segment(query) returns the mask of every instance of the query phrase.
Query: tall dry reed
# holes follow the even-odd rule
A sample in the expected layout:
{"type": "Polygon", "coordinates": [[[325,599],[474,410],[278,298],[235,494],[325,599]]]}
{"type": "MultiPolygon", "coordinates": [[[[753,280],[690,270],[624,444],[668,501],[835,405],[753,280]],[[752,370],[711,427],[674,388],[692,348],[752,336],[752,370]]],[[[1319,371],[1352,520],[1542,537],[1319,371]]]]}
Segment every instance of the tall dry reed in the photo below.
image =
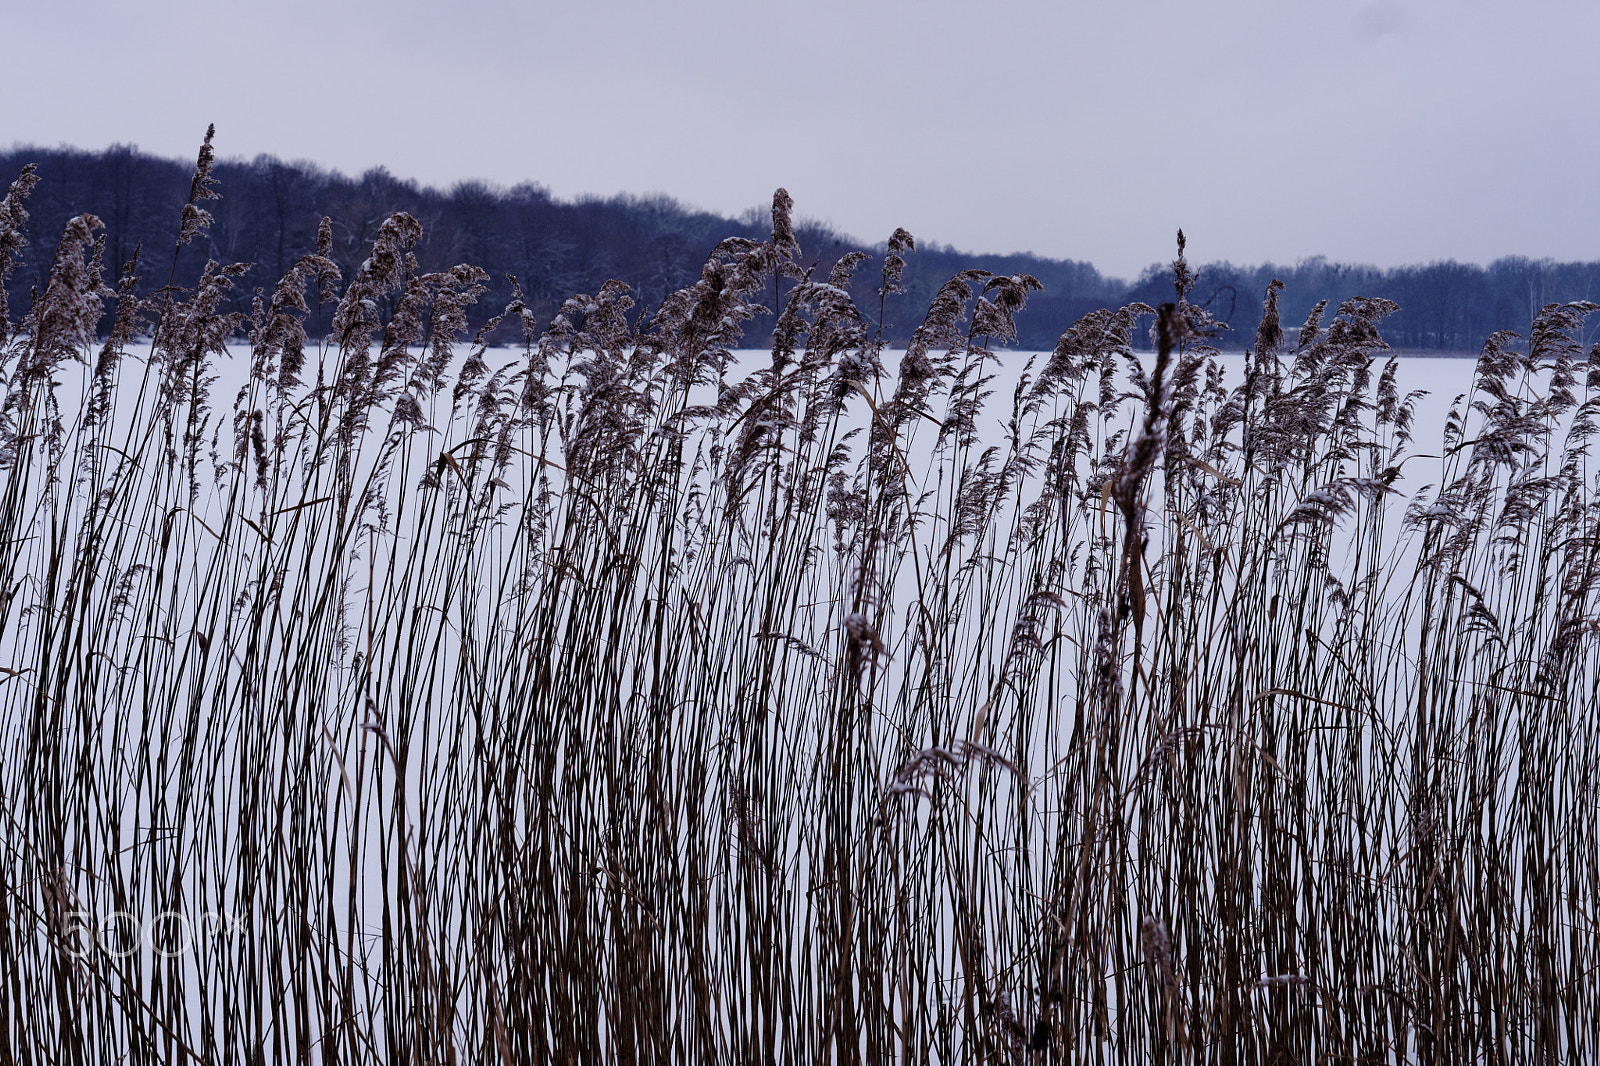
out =
{"type": "MultiPolygon", "coordinates": [[[[1492,337],[1441,441],[1418,441],[1378,328],[1385,301],[1319,308],[1287,349],[1272,286],[1240,382],[1227,382],[1181,246],[1153,359],[1131,350],[1148,306],[1097,312],[1070,326],[1009,396],[989,387],[1035,281],[966,270],[941,288],[898,366],[845,287],[866,257],[846,255],[823,278],[801,255],[780,190],[771,242],[724,241],[695,282],[637,324],[622,285],[574,297],[546,324],[516,300],[471,340],[466,322],[486,280],[474,267],[418,274],[419,222],[397,214],[355,270],[333,261],[329,234],[241,318],[218,311],[245,268],[225,264],[136,302],[137,257],[109,287],[92,216],[71,220],[43,292],[0,337],[0,1062],[1007,1062],[1576,1061],[1600,1048],[1596,745],[1600,492],[1586,451],[1600,406],[1600,354],[1570,340],[1590,305],[1547,306],[1524,344],[1492,337]],[[777,298],[769,365],[735,363],[743,324],[777,298]],[[250,346],[237,394],[213,394],[238,337],[250,346]],[[505,321],[524,337],[511,353],[484,342],[505,321]],[[110,337],[94,334],[107,299],[117,304],[110,337]]],[[[0,275],[20,253],[27,172],[0,206],[0,275]]],[[[210,136],[184,214],[184,239],[205,231],[210,136]]],[[[880,300],[893,300],[912,238],[897,230],[883,258],[880,300]]]]}

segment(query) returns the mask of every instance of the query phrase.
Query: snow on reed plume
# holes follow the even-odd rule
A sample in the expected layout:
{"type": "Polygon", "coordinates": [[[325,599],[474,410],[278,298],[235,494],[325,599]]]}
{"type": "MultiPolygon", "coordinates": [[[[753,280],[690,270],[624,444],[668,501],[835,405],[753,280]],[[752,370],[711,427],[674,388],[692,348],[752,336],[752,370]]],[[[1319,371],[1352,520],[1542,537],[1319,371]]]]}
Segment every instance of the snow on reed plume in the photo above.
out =
{"type": "MultiPolygon", "coordinates": [[[[485,278],[473,267],[417,274],[418,222],[396,214],[363,264],[336,263],[329,232],[241,318],[219,313],[221,294],[253,277],[229,263],[137,302],[132,261],[115,292],[103,282],[93,217],[71,219],[44,292],[0,337],[0,1062],[550,1062],[1543,1061],[1592,1055],[1597,1043],[1596,665],[1600,495],[1586,452],[1600,406],[1600,352],[1572,341],[1592,306],[1546,307],[1525,341],[1496,334],[1439,441],[1418,441],[1377,327],[1393,306],[1373,299],[1315,311],[1286,352],[1273,283],[1240,381],[1227,382],[1180,243],[1171,304],[1097,312],[1070,326],[1008,396],[989,387],[1035,281],[965,270],[940,289],[894,373],[886,367],[881,318],[915,242],[898,230],[884,249],[875,320],[850,298],[858,254],[818,276],[798,245],[780,189],[771,242],[728,239],[695,281],[641,322],[623,285],[573,297],[545,324],[518,297],[473,338],[465,333],[485,278]],[[736,363],[742,328],[772,300],[777,317],[769,365],[736,363]],[[250,344],[248,376],[234,396],[211,391],[237,337],[250,344]],[[1151,313],[1159,336],[1153,361],[1131,343],[1151,313]],[[513,352],[487,343],[500,324],[523,337],[513,352]],[[108,298],[117,303],[111,336],[92,333],[108,298]]],[[[0,204],[0,274],[20,253],[29,170],[0,204]]],[[[179,240],[208,225],[209,132],[179,240]]]]}

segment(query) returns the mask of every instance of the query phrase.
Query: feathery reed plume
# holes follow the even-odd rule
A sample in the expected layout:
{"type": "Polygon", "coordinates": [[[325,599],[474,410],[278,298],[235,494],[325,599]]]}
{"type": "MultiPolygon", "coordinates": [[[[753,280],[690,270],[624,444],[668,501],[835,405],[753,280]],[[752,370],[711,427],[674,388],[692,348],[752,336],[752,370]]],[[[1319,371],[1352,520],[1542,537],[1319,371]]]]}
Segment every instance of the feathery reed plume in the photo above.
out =
{"type": "Polygon", "coordinates": [[[4,198],[0,200],[0,348],[9,342],[11,323],[9,306],[5,283],[18,262],[18,254],[27,244],[25,229],[28,214],[23,205],[33,187],[39,182],[36,164],[31,163],[24,166],[20,174],[11,184],[4,198]]]}
{"type": "Polygon", "coordinates": [[[952,779],[958,772],[965,770],[973,759],[1000,767],[1008,771],[1026,788],[1027,778],[1020,768],[999,752],[977,741],[959,738],[948,746],[935,746],[922,749],[897,770],[883,794],[883,803],[904,795],[916,796],[932,800],[929,788],[933,782],[952,779]]]}
{"type": "Polygon", "coordinates": [[[86,424],[91,425],[105,422],[112,413],[117,370],[140,325],[140,303],[134,293],[139,279],[137,272],[141,246],[136,246],[133,255],[123,266],[115,295],[116,309],[112,327],[101,347],[94,364],[93,387],[86,413],[86,424]]]}
{"type": "Polygon", "coordinates": [[[215,134],[215,125],[208,125],[202,146],[199,152],[187,200],[182,210],[180,230],[177,242],[179,246],[186,245],[214,222],[213,216],[199,205],[202,201],[221,198],[216,189],[217,183],[210,173],[215,158],[211,142],[215,134]]]}

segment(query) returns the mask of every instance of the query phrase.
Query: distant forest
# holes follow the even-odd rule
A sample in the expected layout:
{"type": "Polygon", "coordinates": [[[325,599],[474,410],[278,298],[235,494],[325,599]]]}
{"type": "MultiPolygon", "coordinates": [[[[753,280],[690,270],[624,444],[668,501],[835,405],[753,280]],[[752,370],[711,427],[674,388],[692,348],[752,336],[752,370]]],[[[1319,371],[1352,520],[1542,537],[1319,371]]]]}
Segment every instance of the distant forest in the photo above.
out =
{"type": "MultiPolygon", "coordinates": [[[[335,258],[348,278],[364,258],[380,223],[395,211],[407,211],[422,223],[425,233],[416,250],[419,268],[428,272],[467,262],[489,271],[492,285],[475,309],[474,325],[496,314],[509,301],[514,274],[533,309],[548,317],[572,294],[596,292],[610,278],[629,284],[641,314],[658,307],[665,295],[696,280],[706,255],[725,237],[768,238],[767,219],[754,210],[735,220],[691,209],[669,198],[626,196],[560,201],[532,182],[507,189],[468,180],[442,192],[373,168],[355,179],[305,162],[287,163],[268,156],[215,163],[222,199],[206,203],[216,222],[173,263],[172,251],[194,163],[153,157],[125,145],[99,152],[23,147],[0,152],[0,190],[28,163],[36,163],[41,180],[28,199],[30,245],[6,286],[14,315],[28,308],[30,289],[47,274],[61,230],[69,218],[88,211],[104,222],[106,271],[110,284],[141,241],[140,292],[149,293],[175,278],[193,277],[206,259],[255,264],[235,295],[235,309],[247,312],[257,289],[269,289],[301,255],[314,250],[320,218],[331,219],[335,258]]],[[[1293,265],[1203,265],[1192,298],[1235,329],[1239,345],[1249,342],[1267,284],[1276,276],[1287,285],[1281,303],[1285,323],[1297,322],[1322,298],[1336,304],[1354,295],[1388,297],[1403,308],[1383,324],[1383,335],[1395,348],[1472,352],[1497,328],[1525,332],[1536,310],[1550,302],[1600,298],[1600,261],[1567,263],[1507,257],[1484,267],[1452,261],[1388,269],[1330,263],[1319,256],[1293,265]]],[[[903,275],[906,292],[883,310],[886,338],[902,345],[941,284],[956,271],[976,266],[1001,274],[1030,273],[1045,286],[1018,320],[1018,347],[1049,350],[1062,330],[1089,310],[1138,300],[1154,305],[1171,298],[1170,272],[1164,264],[1152,265],[1133,283],[1104,276],[1089,263],[1024,255],[973,255],[921,240],[903,275]]],[[[855,297],[868,321],[877,319],[882,243],[870,247],[823,224],[802,222],[795,227],[804,261],[824,276],[837,256],[860,247],[879,254],[858,269],[855,297]]],[[[770,319],[752,321],[747,342],[759,347],[772,327],[770,319]]]]}

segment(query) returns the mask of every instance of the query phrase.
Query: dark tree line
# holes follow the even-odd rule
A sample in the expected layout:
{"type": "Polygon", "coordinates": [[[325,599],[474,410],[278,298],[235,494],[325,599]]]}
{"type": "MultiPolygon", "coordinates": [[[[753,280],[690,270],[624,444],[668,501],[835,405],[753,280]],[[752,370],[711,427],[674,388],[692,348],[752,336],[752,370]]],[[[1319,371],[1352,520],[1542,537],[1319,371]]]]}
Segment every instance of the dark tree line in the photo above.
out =
{"type": "Polygon", "coordinates": [[[193,277],[206,259],[255,264],[234,299],[245,310],[257,287],[268,288],[302,256],[314,250],[321,218],[331,219],[333,257],[348,278],[365,257],[380,224],[395,211],[406,211],[423,223],[425,235],[416,248],[419,269],[433,272],[467,261],[490,272],[492,285],[478,307],[480,321],[504,306],[512,293],[507,275],[516,275],[531,306],[551,312],[572,293],[595,291],[612,277],[628,281],[643,306],[658,303],[664,294],[693,280],[706,253],[724,236],[751,229],[712,214],[692,212],[666,199],[619,198],[562,203],[532,183],[503,191],[470,181],[443,192],[396,178],[380,167],[353,178],[304,163],[287,163],[265,156],[249,161],[217,161],[211,170],[223,198],[205,203],[215,220],[202,239],[182,249],[174,276],[172,252],[194,164],[155,158],[119,145],[103,152],[21,149],[0,155],[0,180],[8,181],[28,162],[37,163],[40,181],[28,199],[30,249],[9,282],[14,307],[25,306],[28,289],[46,273],[66,219],[87,211],[105,223],[107,273],[113,276],[142,241],[141,290],[147,293],[175,277],[193,277]]]}
{"type": "MultiPolygon", "coordinates": [[[[594,293],[610,278],[630,285],[640,314],[656,309],[667,294],[692,282],[715,244],[732,235],[764,240],[768,223],[758,210],[734,219],[688,208],[668,198],[624,196],[560,201],[532,182],[505,189],[468,181],[443,191],[394,177],[381,167],[352,178],[311,164],[267,157],[217,162],[212,170],[224,198],[206,203],[216,222],[174,259],[173,248],[194,164],[154,157],[122,145],[103,150],[17,148],[0,154],[0,190],[31,161],[41,178],[28,200],[30,245],[6,286],[14,313],[26,309],[31,288],[47,274],[64,222],[81,212],[93,213],[105,224],[107,280],[112,280],[141,243],[140,291],[146,295],[175,278],[194,277],[206,259],[255,264],[234,296],[235,309],[247,311],[257,288],[268,289],[302,255],[314,250],[320,219],[330,218],[336,259],[348,278],[365,257],[379,225],[394,211],[408,211],[425,227],[417,249],[419,270],[442,270],[465,261],[488,271],[492,286],[475,308],[474,325],[505,307],[515,275],[531,308],[547,317],[574,293],[594,293]]],[[[1549,302],[1600,298],[1600,264],[1503,259],[1486,267],[1448,262],[1381,270],[1312,258],[1294,266],[1213,264],[1202,268],[1193,297],[1245,335],[1260,313],[1261,294],[1274,276],[1287,283],[1282,300],[1285,324],[1302,318],[1316,298],[1337,302],[1354,295],[1389,297],[1403,308],[1385,323],[1384,337],[1400,348],[1475,351],[1494,329],[1525,330],[1538,308],[1549,302]]],[[[1003,274],[1031,274],[1044,285],[1018,324],[1020,348],[1049,349],[1063,327],[1094,308],[1141,300],[1154,306],[1172,297],[1167,266],[1151,266],[1133,285],[1103,276],[1088,263],[1026,255],[976,256],[925,242],[908,260],[903,280],[906,294],[883,305],[884,333],[891,343],[904,343],[941,284],[958,270],[979,267],[1003,274]]],[[[858,242],[821,223],[797,225],[803,263],[816,263],[819,277],[858,242]]],[[[877,315],[880,260],[868,260],[856,274],[857,304],[870,319],[877,315]]],[[[760,345],[771,318],[752,321],[749,342],[760,345]]]]}
{"type": "MultiPolygon", "coordinates": [[[[695,281],[710,251],[725,237],[768,238],[770,221],[763,211],[752,211],[736,219],[690,209],[668,198],[625,196],[559,201],[531,182],[506,189],[466,181],[444,192],[397,178],[380,168],[353,178],[304,162],[287,163],[271,157],[216,162],[211,170],[223,198],[204,204],[216,219],[202,239],[182,249],[175,264],[172,251],[194,164],[151,157],[124,145],[101,151],[23,148],[0,153],[0,188],[32,161],[41,179],[28,199],[30,245],[8,283],[14,309],[27,308],[29,289],[47,274],[64,223],[78,213],[93,213],[105,224],[107,276],[112,279],[142,241],[140,292],[147,294],[174,278],[194,277],[207,259],[255,264],[234,297],[235,310],[247,310],[256,288],[269,288],[300,256],[314,250],[321,218],[330,218],[335,258],[348,278],[365,257],[380,223],[398,210],[421,221],[425,233],[417,248],[419,270],[434,272],[465,261],[488,271],[492,286],[475,308],[474,325],[494,315],[511,297],[510,275],[516,277],[530,306],[547,317],[575,293],[593,293],[612,278],[631,287],[638,313],[650,313],[670,293],[695,281]]],[[[902,279],[908,294],[884,305],[884,332],[891,342],[904,342],[942,283],[957,270],[979,266],[1000,272],[1033,274],[1047,286],[1035,303],[1045,314],[1033,316],[1040,335],[1022,340],[1047,347],[1055,342],[1045,326],[1116,300],[1126,287],[1085,264],[1026,256],[978,258],[934,245],[912,256],[902,279]]],[[[823,224],[803,222],[795,226],[804,261],[822,277],[838,257],[859,244],[823,224]]],[[[856,295],[863,310],[876,313],[881,262],[867,262],[857,273],[856,295]]],[[[772,326],[772,318],[753,320],[747,338],[759,346],[772,326]]]]}
{"type": "MultiPolygon", "coordinates": [[[[1383,321],[1382,337],[1396,349],[1477,353],[1490,333],[1504,328],[1525,334],[1538,311],[1547,304],[1580,300],[1600,301],[1600,261],[1562,263],[1518,257],[1501,258],[1486,267],[1449,261],[1387,269],[1331,263],[1321,256],[1291,266],[1268,264],[1248,267],[1219,262],[1203,267],[1190,298],[1232,326],[1241,345],[1247,344],[1261,311],[1264,289],[1275,277],[1286,284],[1279,304],[1285,326],[1301,323],[1317,301],[1328,299],[1330,312],[1345,300],[1359,295],[1392,299],[1401,309],[1383,321]]],[[[1154,304],[1172,298],[1171,268],[1151,266],[1127,294],[1127,298],[1154,304]]]]}

